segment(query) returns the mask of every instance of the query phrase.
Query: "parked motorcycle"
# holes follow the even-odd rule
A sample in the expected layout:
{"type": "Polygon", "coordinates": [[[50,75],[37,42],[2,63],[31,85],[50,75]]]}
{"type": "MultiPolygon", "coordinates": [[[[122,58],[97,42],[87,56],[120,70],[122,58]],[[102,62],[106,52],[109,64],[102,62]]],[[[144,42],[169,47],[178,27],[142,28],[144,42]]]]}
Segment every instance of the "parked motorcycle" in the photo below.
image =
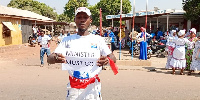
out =
{"type": "MultiPolygon", "coordinates": [[[[133,55],[136,56],[134,55],[139,55],[140,51],[139,43],[136,42],[136,40],[134,40],[133,45],[133,55]]],[[[129,48],[129,52],[132,56],[132,42],[130,41],[126,44],[128,45],[130,49],[129,48]]]]}
{"type": "Polygon", "coordinates": [[[31,35],[33,34],[29,35],[29,37],[28,42],[30,46],[35,47],[37,43],[36,39],[31,35]]]}
{"type": "Polygon", "coordinates": [[[159,43],[156,39],[156,41],[154,41],[150,43],[150,47],[152,51],[152,54],[155,54],[158,58],[160,56],[164,56],[165,58],[165,49],[166,45],[160,42],[159,43]]]}

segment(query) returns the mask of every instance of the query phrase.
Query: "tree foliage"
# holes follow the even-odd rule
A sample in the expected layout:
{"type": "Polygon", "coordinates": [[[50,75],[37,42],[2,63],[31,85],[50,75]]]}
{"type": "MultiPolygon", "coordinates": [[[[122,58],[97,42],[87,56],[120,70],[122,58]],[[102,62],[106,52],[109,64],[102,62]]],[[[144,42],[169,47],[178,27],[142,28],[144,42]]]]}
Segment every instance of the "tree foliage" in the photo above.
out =
{"type": "Polygon", "coordinates": [[[67,4],[65,5],[64,10],[64,14],[70,19],[67,21],[71,21],[69,22],[74,21],[75,14],[75,10],[79,7],[88,7],[88,0],[69,0],[67,4]]]}
{"type": "Polygon", "coordinates": [[[24,10],[28,10],[36,13],[50,18],[55,19],[57,18],[57,14],[58,13],[54,12],[54,9],[50,7],[43,3],[37,2],[39,1],[31,0],[11,0],[9,4],[6,6],[11,7],[12,7],[24,10]]]}
{"type": "Polygon", "coordinates": [[[60,22],[67,22],[69,20],[69,16],[68,18],[64,13],[59,15],[58,14],[57,21],[60,22]]]}
{"type": "MultiPolygon", "coordinates": [[[[107,26],[111,25],[111,22],[107,20],[106,19],[106,15],[118,15],[120,12],[120,6],[121,0],[100,0],[100,2],[99,2],[95,5],[88,8],[91,10],[93,19],[93,24],[97,26],[99,26],[99,12],[100,14],[99,10],[101,7],[102,11],[102,24],[103,26],[107,26]]],[[[129,13],[131,10],[131,2],[128,0],[123,0],[122,7],[123,14],[129,13]]],[[[119,26],[119,22],[117,22],[116,21],[115,26],[119,26]]]]}
{"type": "Polygon", "coordinates": [[[187,19],[192,21],[193,23],[200,24],[200,0],[183,0],[183,8],[186,12],[184,15],[186,18],[187,19]]]}

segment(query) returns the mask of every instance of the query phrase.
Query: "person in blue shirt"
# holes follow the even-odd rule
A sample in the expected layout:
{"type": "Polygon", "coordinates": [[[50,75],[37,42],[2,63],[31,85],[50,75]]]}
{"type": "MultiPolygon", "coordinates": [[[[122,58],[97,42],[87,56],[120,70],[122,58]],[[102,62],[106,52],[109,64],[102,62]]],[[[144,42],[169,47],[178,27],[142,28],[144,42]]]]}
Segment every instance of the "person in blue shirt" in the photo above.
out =
{"type": "Polygon", "coordinates": [[[115,44],[116,40],[116,36],[115,35],[112,31],[113,30],[109,30],[108,32],[110,38],[111,36],[111,48],[112,52],[116,49],[116,45],[115,44]]]}
{"type": "Polygon", "coordinates": [[[107,30],[104,30],[104,34],[103,37],[108,37],[108,35],[107,30]]]}
{"type": "Polygon", "coordinates": [[[158,33],[156,39],[160,39],[160,36],[163,36],[163,32],[162,31],[158,31],[158,33]]]}

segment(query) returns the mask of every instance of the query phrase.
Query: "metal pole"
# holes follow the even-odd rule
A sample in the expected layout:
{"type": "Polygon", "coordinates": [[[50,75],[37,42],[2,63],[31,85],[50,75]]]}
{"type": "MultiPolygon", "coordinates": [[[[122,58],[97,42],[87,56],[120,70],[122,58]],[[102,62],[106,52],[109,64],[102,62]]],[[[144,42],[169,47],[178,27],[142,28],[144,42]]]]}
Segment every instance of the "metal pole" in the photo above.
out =
{"type": "Polygon", "coordinates": [[[131,38],[132,42],[132,46],[131,44],[132,48],[132,55],[131,60],[133,60],[133,41],[134,29],[135,16],[135,0],[134,0],[133,11],[133,19],[132,32],[132,40],[131,38]]]}
{"type": "Polygon", "coordinates": [[[148,0],[146,0],[146,16],[145,27],[147,30],[147,20],[148,10],[147,12],[148,6],[148,0]]]}
{"type": "Polygon", "coordinates": [[[167,14],[167,34],[168,36],[169,28],[169,26],[168,28],[169,24],[169,14],[167,14]]]}
{"type": "Polygon", "coordinates": [[[150,34],[151,32],[151,17],[150,19],[150,34]]]}
{"type": "Polygon", "coordinates": [[[102,36],[102,12],[100,7],[100,36],[102,36]]]}
{"type": "Polygon", "coordinates": [[[121,37],[122,27],[121,23],[122,25],[122,0],[121,0],[120,13],[120,46],[119,50],[120,48],[119,53],[119,61],[121,58],[121,37]]]}

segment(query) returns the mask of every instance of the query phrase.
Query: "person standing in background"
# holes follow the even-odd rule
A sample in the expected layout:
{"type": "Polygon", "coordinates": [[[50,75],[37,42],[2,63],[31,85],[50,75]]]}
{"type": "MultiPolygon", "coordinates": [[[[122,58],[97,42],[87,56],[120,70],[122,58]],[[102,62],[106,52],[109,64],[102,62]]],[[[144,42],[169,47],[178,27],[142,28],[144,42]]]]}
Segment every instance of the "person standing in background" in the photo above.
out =
{"type": "Polygon", "coordinates": [[[41,49],[40,50],[40,54],[41,66],[39,67],[43,67],[44,65],[44,61],[43,60],[45,52],[47,56],[47,57],[51,54],[50,51],[50,42],[51,38],[47,35],[44,34],[44,31],[41,30],[40,34],[41,32],[41,36],[38,37],[38,45],[40,45],[41,49]]]}

